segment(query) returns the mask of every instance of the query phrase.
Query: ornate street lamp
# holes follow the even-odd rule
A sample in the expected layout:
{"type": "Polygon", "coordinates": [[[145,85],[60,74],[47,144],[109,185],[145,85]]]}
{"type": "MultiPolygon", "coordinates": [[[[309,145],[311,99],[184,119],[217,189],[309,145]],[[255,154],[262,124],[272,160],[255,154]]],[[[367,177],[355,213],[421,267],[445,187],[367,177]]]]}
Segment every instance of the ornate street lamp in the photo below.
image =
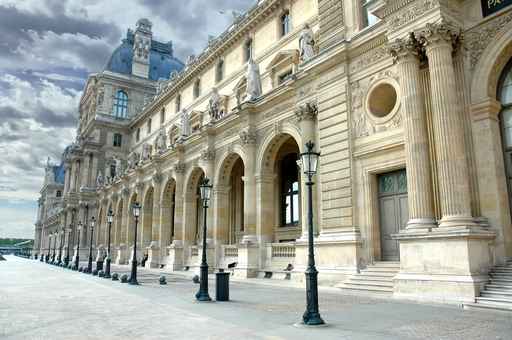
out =
{"type": "Polygon", "coordinates": [[[208,291],[208,268],[206,252],[207,224],[207,211],[208,205],[210,198],[212,186],[209,182],[209,180],[206,176],[202,181],[200,185],[200,191],[201,199],[203,203],[204,212],[203,213],[203,222],[202,259],[200,267],[200,288],[196,295],[196,299],[199,301],[211,301],[208,291]]]}
{"type": "Polygon", "coordinates": [[[313,225],[312,189],[313,183],[312,178],[316,173],[320,153],[314,151],[314,143],[310,140],[306,145],[306,152],[300,154],[304,173],[307,177],[307,180],[306,184],[308,188],[308,265],[305,272],[306,280],[306,289],[307,307],[305,312],[303,315],[303,322],[307,325],[318,325],[325,324],[319,313],[318,300],[318,272],[315,266],[314,252],[313,225]]]}
{"type": "Polygon", "coordinates": [[[88,266],[87,273],[91,274],[92,272],[92,245],[94,228],[95,224],[95,220],[94,215],[91,219],[90,226],[90,244],[89,251],[88,266]]]}
{"type": "Polygon", "coordinates": [[[107,253],[106,266],[104,278],[109,278],[111,277],[110,273],[111,257],[111,253],[110,248],[111,244],[111,228],[113,220],[114,215],[111,209],[110,209],[107,215],[107,220],[109,228],[108,231],[108,242],[107,253]]]}
{"type": "Polygon", "coordinates": [[[77,254],[75,260],[75,267],[77,271],[79,268],[79,261],[80,243],[80,235],[82,227],[82,222],[80,221],[78,222],[77,231],[77,254]]]}
{"type": "Polygon", "coordinates": [[[137,260],[136,256],[137,238],[137,231],[138,221],[140,214],[141,207],[139,203],[134,203],[132,207],[132,212],[135,219],[135,223],[133,251],[132,262],[131,274],[129,280],[129,284],[133,285],[137,285],[139,284],[137,280],[137,260]]]}
{"type": "Polygon", "coordinates": [[[63,237],[65,232],[63,226],[62,231],[62,236],[60,236],[60,233],[58,233],[60,237],[59,238],[59,251],[57,265],[60,265],[62,262],[62,258],[63,242],[62,237],[63,237]]]}

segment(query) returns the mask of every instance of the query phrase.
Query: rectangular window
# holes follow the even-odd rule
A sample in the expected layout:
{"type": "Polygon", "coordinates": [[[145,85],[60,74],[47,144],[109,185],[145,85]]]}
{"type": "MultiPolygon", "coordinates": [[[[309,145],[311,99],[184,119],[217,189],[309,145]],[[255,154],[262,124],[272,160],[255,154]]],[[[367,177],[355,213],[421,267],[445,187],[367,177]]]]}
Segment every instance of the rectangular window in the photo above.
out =
{"type": "Polygon", "coordinates": [[[287,80],[292,76],[292,70],[289,70],[284,73],[280,75],[279,74],[278,81],[278,85],[282,84],[283,83],[287,80]]]}
{"type": "Polygon", "coordinates": [[[147,122],[147,134],[150,134],[151,133],[151,129],[152,121],[150,118],[147,122]]]}
{"type": "Polygon", "coordinates": [[[372,26],[376,23],[377,23],[379,19],[375,16],[369,12],[368,7],[372,0],[363,0],[361,1],[362,23],[362,28],[364,28],[372,26]]]}
{"type": "Polygon", "coordinates": [[[136,142],[139,142],[140,140],[140,128],[138,128],[136,132],[136,142]]]}
{"type": "Polygon", "coordinates": [[[115,133],[113,136],[113,146],[116,147],[121,147],[122,143],[122,135],[118,133],[115,133]]]}

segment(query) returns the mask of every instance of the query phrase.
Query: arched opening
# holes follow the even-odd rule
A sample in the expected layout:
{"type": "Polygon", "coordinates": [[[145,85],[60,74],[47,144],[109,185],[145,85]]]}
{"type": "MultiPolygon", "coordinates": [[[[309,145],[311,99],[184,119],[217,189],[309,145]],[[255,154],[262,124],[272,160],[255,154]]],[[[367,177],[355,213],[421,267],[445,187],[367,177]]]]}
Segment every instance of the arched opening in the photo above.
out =
{"type": "Polygon", "coordinates": [[[504,159],[506,177],[509,196],[509,204],[512,214],[512,59],[510,59],[502,73],[498,84],[497,95],[502,107],[500,114],[500,124],[502,140],[504,159]]]}
{"type": "Polygon", "coordinates": [[[244,176],[245,166],[241,156],[236,153],[230,153],[223,160],[217,173],[215,187],[216,191],[215,214],[216,227],[215,228],[216,235],[215,236],[216,240],[225,244],[234,245],[239,243],[244,234],[244,176]]]}
{"type": "Polygon", "coordinates": [[[146,192],[143,204],[142,205],[142,233],[141,245],[144,249],[149,246],[152,240],[153,208],[153,196],[154,190],[151,186],[146,192]]]}
{"type": "Polygon", "coordinates": [[[167,183],[164,190],[162,195],[161,212],[161,221],[163,234],[161,235],[162,239],[162,244],[170,245],[173,241],[175,237],[176,230],[175,229],[175,220],[176,184],[174,180],[170,179],[167,183]]]}
{"type": "Polygon", "coordinates": [[[260,197],[259,207],[260,231],[262,237],[272,242],[292,242],[301,236],[302,194],[301,175],[298,167],[297,160],[299,159],[300,149],[295,139],[290,134],[281,134],[274,137],[271,142],[267,145],[263,155],[260,179],[261,183],[259,187],[260,197]]]}
{"type": "Polygon", "coordinates": [[[200,234],[203,218],[203,209],[199,191],[199,186],[201,181],[204,177],[204,171],[200,168],[196,166],[191,172],[186,183],[187,183],[185,197],[184,230],[184,241],[189,244],[193,244],[197,245],[201,236],[200,234]]]}
{"type": "Polygon", "coordinates": [[[92,235],[95,237],[96,241],[96,248],[100,245],[104,245],[104,235],[105,225],[104,227],[105,220],[103,216],[104,214],[104,210],[103,206],[101,206],[98,213],[95,229],[94,231],[95,235],[92,235]]]}
{"type": "Polygon", "coordinates": [[[115,246],[119,246],[122,242],[126,242],[126,236],[123,235],[123,233],[122,229],[124,216],[123,215],[123,210],[124,200],[120,199],[115,212],[114,211],[115,215],[114,219],[115,223],[114,230],[114,244],[115,246]]]}

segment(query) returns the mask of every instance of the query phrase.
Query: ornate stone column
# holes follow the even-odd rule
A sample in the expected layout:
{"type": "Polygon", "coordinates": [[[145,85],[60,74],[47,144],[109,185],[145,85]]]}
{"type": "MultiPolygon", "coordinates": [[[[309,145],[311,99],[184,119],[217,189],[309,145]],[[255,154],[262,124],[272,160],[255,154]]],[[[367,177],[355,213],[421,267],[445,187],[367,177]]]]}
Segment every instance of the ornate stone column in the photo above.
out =
{"type": "Polygon", "coordinates": [[[415,229],[429,229],[437,226],[435,219],[432,188],[431,169],[429,154],[429,147],[424,97],[419,73],[418,42],[412,37],[406,40],[397,39],[390,47],[390,51],[395,59],[400,80],[401,90],[401,100],[404,123],[405,152],[406,158],[409,219],[406,230],[415,229]]]}
{"type": "Polygon", "coordinates": [[[256,168],[256,153],[257,133],[250,128],[240,133],[240,139],[246,154],[246,158],[244,166],[244,174],[243,178],[244,186],[244,235],[240,243],[257,243],[256,228],[256,178],[255,174],[256,168]]]}
{"type": "Polygon", "coordinates": [[[146,263],[146,267],[153,268],[158,268],[161,262],[161,248],[162,241],[161,239],[162,235],[160,231],[161,227],[161,218],[160,214],[161,210],[162,175],[159,173],[155,173],[152,178],[153,190],[153,200],[152,223],[152,238],[151,244],[147,248],[148,256],[148,260],[146,263]]]}
{"type": "Polygon", "coordinates": [[[424,45],[429,64],[430,77],[432,94],[432,106],[433,122],[438,170],[440,199],[442,217],[440,223],[440,227],[470,227],[475,226],[471,213],[469,180],[463,131],[463,124],[457,98],[455,73],[452,55],[454,45],[457,41],[458,37],[455,31],[451,30],[444,22],[436,24],[427,24],[426,28],[419,35],[419,39],[424,45]]]}

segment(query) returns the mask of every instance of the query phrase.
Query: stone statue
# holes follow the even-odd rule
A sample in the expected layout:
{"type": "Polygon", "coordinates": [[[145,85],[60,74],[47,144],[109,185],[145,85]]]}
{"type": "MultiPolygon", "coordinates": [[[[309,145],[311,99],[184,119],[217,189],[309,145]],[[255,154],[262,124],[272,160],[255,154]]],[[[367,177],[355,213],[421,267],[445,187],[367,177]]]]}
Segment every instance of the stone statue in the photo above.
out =
{"type": "Polygon", "coordinates": [[[114,155],[113,160],[115,167],[115,177],[123,175],[122,174],[122,160],[115,156],[114,155]]]}
{"type": "Polygon", "coordinates": [[[301,32],[299,39],[300,57],[302,62],[306,62],[312,59],[315,55],[314,47],[315,43],[314,38],[314,34],[312,30],[307,23],[301,32]]]}
{"type": "Polygon", "coordinates": [[[151,156],[151,145],[147,143],[145,143],[142,145],[142,149],[141,162],[146,162],[144,161],[150,160],[151,156]]]}
{"type": "Polygon", "coordinates": [[[164,129],[162,128],[159,133],[155,141],[155,146],[157,154],[158,153],[162,153],[166,151],[167,147],[167,137],[164,129]]]}
{"type": "Polygon", "coordinates": [[[189,55],[186,61],[186,67],[188,67],[194,63],[196,59],[196,58],[194,54],[190,55],[189,55]]]}
{"type": "Polygon", "coordinates": [[[214,87],[212,90],[212,94],[209,101],[208,108],[209,114],[212,120],[217,120],[221,118],[222,117],[221,106],[221,98],[219,94],[217,89],[214,87]]]}
{"type": "Polygon", "coordinates": [[[101,188],[99,187],[103,187],[105,183],[104,180],[103,176],[102,176],[101,172],[98,172],[98,175],[96,181],[96,187],[101,188]]]}
{"type": "Polygon", "coordinates": [[[184,108],[181,112],[180,116],[181,122],[181,137],[185,137],[189,136],[191,132],[190,121],[189,115],[185,109],[184,108]]]}
{"type": "Polygon", "coordinates": [[[135,152],[133,152],[129,154],[128,159],[128,169],[133,169],[138,165],[139,159],[139,155],[135,152]]]}
{"type": "Polygon", "coordinates": [[[259,67],[251,58],[248,62],[247,71],[247,101],[253,101],[260,97],[262,93],[262,88],[259,67]]]}

